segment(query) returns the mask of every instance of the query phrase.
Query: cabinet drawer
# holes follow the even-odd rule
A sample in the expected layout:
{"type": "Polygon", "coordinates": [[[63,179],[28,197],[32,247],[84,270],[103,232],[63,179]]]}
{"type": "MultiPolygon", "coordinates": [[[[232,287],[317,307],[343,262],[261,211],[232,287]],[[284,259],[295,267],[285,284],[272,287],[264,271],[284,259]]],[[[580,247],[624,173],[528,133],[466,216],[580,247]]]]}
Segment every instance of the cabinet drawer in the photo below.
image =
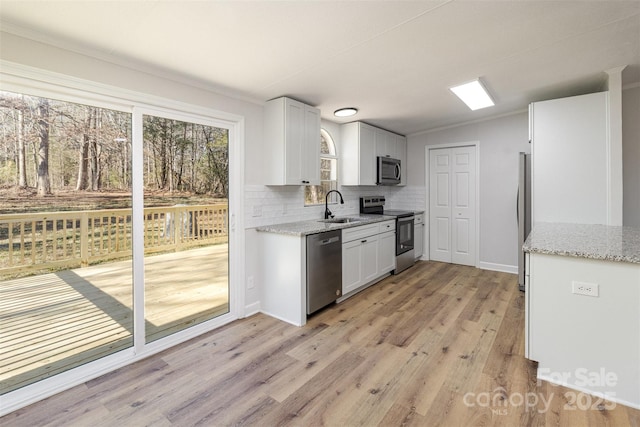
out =
{"type": "Polygon", "coordinates": [[[414,224],[423,224],[424,222],[424,214],[416,214],[414,220],[414,224]]]}
{"type": "Polygon", "coordinates": [[[379,224],[374,224],[355,227],[342,230],[342,239],[343,243],[351,241],[378,234],[379,232],[379,224]]]}
{"type": "Polygon", "coordinates": [[[391,231],[395,231],[395,223],[394,219],[389,221],[385,221],[379,224],[378,227],[378,233],[383,233],[391,231]]]}

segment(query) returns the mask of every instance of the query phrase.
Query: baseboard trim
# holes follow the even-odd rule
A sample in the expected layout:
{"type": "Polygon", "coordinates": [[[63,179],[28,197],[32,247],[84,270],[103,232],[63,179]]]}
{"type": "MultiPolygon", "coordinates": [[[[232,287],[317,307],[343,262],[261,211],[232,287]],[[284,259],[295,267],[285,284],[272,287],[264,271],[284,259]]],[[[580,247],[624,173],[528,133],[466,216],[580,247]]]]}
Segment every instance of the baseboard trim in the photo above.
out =
{"type": "Polygon", "coordinates": [[[518,274],[518,267],[516,266],[484,262],[479,262],[478,268],[486,270],[496,271],[501,272],[514,274],[518,274]]]}
{"type": "Polygon", "coordinates": [[[248,317],[258,313],[260,312],[260,301],[258,301],[251,304],[246,305],[244,311],[244,317],[248,317]]]}

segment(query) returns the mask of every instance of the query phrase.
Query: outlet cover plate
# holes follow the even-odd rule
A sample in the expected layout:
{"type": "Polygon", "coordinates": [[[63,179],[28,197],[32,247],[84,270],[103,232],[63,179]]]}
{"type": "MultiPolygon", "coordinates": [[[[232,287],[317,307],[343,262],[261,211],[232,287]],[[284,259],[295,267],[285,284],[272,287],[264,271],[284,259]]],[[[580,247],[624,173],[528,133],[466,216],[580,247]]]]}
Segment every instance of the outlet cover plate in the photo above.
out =
{"type": "Polygon", "coordinates": [[[592,283],[577,281],[572,281],[572,293],[582,295],[597,297],[599,296],[599,287],[597,283],[592,283]]]}

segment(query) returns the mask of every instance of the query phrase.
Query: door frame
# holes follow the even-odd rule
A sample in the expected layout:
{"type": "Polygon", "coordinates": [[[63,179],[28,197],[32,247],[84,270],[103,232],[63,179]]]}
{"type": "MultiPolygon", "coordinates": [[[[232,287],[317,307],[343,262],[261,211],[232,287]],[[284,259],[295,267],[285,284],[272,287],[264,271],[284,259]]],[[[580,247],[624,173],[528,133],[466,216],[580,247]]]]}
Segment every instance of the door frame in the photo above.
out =
{"type": "MultiPolygon", "coordinates": [[[[132,138],[140,138],[142,130],[141,112],[164,112],[175,118],[218,123],[229,130],[229,198],[228,202],[229,288],[229,312],[153,342],[145,344],[136,329],[144,319],[141,312],[142,300],[141,286],[144,282],[143,268],[144,256],[140,245],[143,241],[141,224],[133,230],[134,247],[132,256],[133,270],[134,326],[134,345],[130,347],[25,386],[2,396],[1,416],[48,397],[187,341],[246,315],[245,298],[245,231],[244,224],[245,120],[244,116],[194,104],[87,80],[42,69],[0,60],[0,76],[3,90],[56,99],[126,112],[132,114],[132,138]]],[[[139,175],[133,174],[132,199],[134,218],[141,218],[143,203],[141,198],[142,186],[139,175]]],[[[142,151],[139,147],[132,152],[132,167],[141,168],[142,151]]]]}
{"type": "MultiPolygon", "coordinates": [[[[425,145],[425,211],[427,214],[427,219],[430,214],[430,160],[431,150],[465,147],[471,146],[475,147],[476,156],[476,177],[475,194],[476,200],[474,216],[476,226],[475,237],[475,267],[479,269],[479,248],[480,226],[479,216],[480,200],[480,141],[469,141],[465,142],[448,143],[429,145],[425,145]]],[[[424,221],[423,248],[423,259],[427,260],[431,260],[430,245],[430,221],[424,221]]]]}

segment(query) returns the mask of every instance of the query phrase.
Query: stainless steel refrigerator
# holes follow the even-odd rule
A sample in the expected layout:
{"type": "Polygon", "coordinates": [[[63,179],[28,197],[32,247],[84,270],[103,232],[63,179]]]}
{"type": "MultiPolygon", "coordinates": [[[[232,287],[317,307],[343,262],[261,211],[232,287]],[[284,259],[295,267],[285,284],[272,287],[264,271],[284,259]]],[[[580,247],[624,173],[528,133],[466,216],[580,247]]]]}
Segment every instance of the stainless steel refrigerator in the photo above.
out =
{"type": "Polygon", "coordinates": [[[521,152],[519,155],[519,179],[517,197],[517,212],[518,234],[518,277],[519,289],[525,291],[525,256],[522,250],[522,247],[531,229],[531,157],[528,153],[521,152]]]}

